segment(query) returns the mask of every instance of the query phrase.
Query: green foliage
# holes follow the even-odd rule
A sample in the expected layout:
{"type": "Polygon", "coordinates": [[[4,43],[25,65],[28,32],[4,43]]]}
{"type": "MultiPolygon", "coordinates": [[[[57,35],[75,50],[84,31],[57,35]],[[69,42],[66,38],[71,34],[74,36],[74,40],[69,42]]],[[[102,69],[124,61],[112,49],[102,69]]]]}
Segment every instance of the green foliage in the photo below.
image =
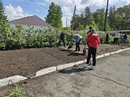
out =
{"type": "Polygon", "coordinates": [[[106,31],[111,31],[111,28],[109,24],[108,23],[107,21],[106,26],[106,31]]]}
{"type": "Polygon", "coordinates": [[[128,35],[127,43],[130,44],[130,35],[128,35]]]}
{"type": "MultiPolygon", "coordinates": [[[[89,7],[86,7],[85,9],[85,13],[77,14],[76,13],[73,17],[72,15],[71,28],[72,26],[73,30],[82,30],[83,28],[86,29],[86,26],[91,25],[98,30],[103,31],[104,29],[104,24],[105,14],[105,10],[103,8],[95,10],[97,11],[92,13],[91,14],[91,9],[90,11],[89,7]]],[[[123,30],[130,29],[130,24],[129,26],[130,21],[129,17],[130,18],[129,14],[130,16],[130,4],[116,9],[115,6],[114,6],[110,8],[108,18],[107,16],[106,29],[107,31],[116,30],[123,30]]]]}
{"type": "Polygon", "coordinates": [[[78,26],[77,30],[79,30],[79,31],[84,29],[83,25],[82,25],[79,23],[78,22],[78,26]]]}
{"type": "Polygon", "coordinates": [[[117,11],[115,7],[116,6],[111,7],[109,11],[108,22],[110,26],[111,30],[121,30],[119,29],[123,30],[130,29],[130,24],[129,26],[130,21],[129,18],[130,12],[127,10],[130,10],[130,4],[119,8],[117,8],[117,11]]]}
{"type": "Polygon", "coordinates": [[[9,20],[7,20],[7,16],[5,16],[3,4],[1,0],[0,1],[0,21],[3,25],[4,24],[9,20]]]}
{"type": "Polygon", "coordinates": [[[45,18],[46,22],[50,23],[51,24],[55,27],[61,29],[62,29],[62,13],[61,8],[58,4],[57,6],[54,2],[52,2],[49,8],[47,17],[45,18]]]}
{"type": "Polygon", "coordinates": [[[71,45],[74,44],[74,41],[72,37],[71,38],[71,34],[66,34],[66,43],[67,45],[71,45]]]}
{"type": "Polygon", "coordinates": [[[15,89],[12,90],[8,96],[4,96],[7,97],[21,97],[23,89],[23,88],[16,86],[15,89]]]}
{"type": "Polygon", "coordinates": [[[7,16],[5,16],[3,5],[2,1],[0,0],[0,49],[6,49],[6,44],[9,39],[9,38],[10,33],[8,29],[9,27],[9,23],[8,25],[7,21],[8,23],[7,16]]]}
{"type": "Polygon", "coordinates": [[[22,26],[18,25],[17,24],[16,29],[14,29],[10,27],[9,31],[10,29],[10,33],[7,41],[6,42],[6,48],[4,49],[18,49],[23,48],[26,42],[23,37],[23,32],[24,34],[22,26]]]}
{"type": "MultiPolygon", "coordinates": [[[[28,29],[24,30],[22,26],[18,25],[17,24],[16,29],[9,27],[7,28],[9,29],[3,30],[7,33],[3,36],[0,32],[0,49],[3,50],[17,49],[26,48],[33,48],[50,47],[55,47],[59,41],[59,38],[61,31],[60,31],[57,29],[47,28],[49,29],[40,29],[34,30],[34,27],[30,25],[28,29]],[[6,38],[2,38],[5,36],[7,37],[6,38]]],[[[63,31],[66,33],[66,43],[67,45],[74,44],[75,44],[74,41],[71,36],[73,34],[80,34],[83,38],[81,42],[82,45],[83,43],[84,45],[86,36],[86,32],[85,30],[79,31],[72,31],[69,29],[63,31]]],[[[105,34],[101,33],[99,33],[99,36],[101,40],[101,43],[105,43],[105,36],[106,38],[105,34]]],[[[114,38],[114,35],[111,35],[110,33],[109,38],[109,43],[112,43],[114,38]]],[[[122,41],[122,38],[119,40],[122,41]]],[[[130,38],[128,41],[129,42],[130,38]]],[[[89,27],[88,25],[87,27],[89,27]]]]}
{"type": "MultiPolygon", "coordinates": [[[[106,33],[99,33],[101,32],[98,33],[100,38],[101,43],[106,43],[106,33]]],[[[114,39],[114,38],[113,34],[109,34],[109,38],[108,43],[111,44],[113,43],[114,39]]]]}
{"type": "Polygon", "coordinates": [[[105,33],[100,33],[99,31],[98,36],[99,34],[100,41],[101,43],[105,43],[105,33]]]}
{"type": "Polygon", "coordinates": [[[29,25],[29,28],[26,30],[23,29],[22,26],[18,25],[17,24],[16,29],[14,29],[10,27],[9,26],[7,30],[4,30],[4,32],[7,32],[3,35],[4,34],[0,34],[0,49],[3,50],[13,49],[28,48],[41,47],[50,46],[54,46],[56,45],[55,41],[57,40],[57,37],[55,33],[55,30],[53,30],[49,28],[47,30],[43,29],[45,30],[40,29],[38,30],[34,30],[34,27],[29,25]],[[55,35],[52,35],[53,34],[55,35]]]}
{"type": "Polygon", "coordinates": [[[95,20],[94,22],[93,20],[92,25],[88,26],[90,27],[91,26],[96,29],[98,29],[97,25],[95,24],[95,20]]]}
{"type": "Polygon", "coordinates": [[[113,43],[114,39],[114,36],[110,35],[109,34],[109,39],[108,43],[113,43]]]}

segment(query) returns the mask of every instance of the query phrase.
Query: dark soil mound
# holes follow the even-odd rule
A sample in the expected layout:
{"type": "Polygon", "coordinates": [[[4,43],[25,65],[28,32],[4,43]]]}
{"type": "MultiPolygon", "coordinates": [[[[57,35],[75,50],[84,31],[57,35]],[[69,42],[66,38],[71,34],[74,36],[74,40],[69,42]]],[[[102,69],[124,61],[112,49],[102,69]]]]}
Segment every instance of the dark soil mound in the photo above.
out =
{"type": "MultiPolygon", "coordinates": [[[[0,51],[0,79],[11,76],[16,75],[20,75],[28,77],[33,76],[35,75],[36,71],[52,66],[56,66],[61,64],[73,62],[81,60],[83,60],[87,57],[81,53],[84,51],[77,52],[73,52],[74,48],[74,47],[69,50],[68,51],[66,46],[66,48],[62,47],[56,48],[57,47],[53,47],[51,48],[38,48],[26,49],[16,50],[4,51],[0,51]]],[[[111,45],[101,44],[98,49],[97,54],[98,55],[109,52],[121,49],[123,47],[115,45],[111,45]]],[[[84,46],[81,46],[81,48],[82,50],[84,46]]]]}

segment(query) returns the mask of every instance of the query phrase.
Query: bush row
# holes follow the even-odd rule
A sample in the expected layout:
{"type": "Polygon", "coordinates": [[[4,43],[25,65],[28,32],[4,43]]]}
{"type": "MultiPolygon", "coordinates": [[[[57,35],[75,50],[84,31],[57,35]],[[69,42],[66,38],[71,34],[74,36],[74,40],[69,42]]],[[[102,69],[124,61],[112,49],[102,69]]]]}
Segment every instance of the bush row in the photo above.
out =
{"type": "MultiPolygon", "coordinates": [[[[4,30],[5,31],[4,33],[0,33],[0,50],[10,50],[14,49],[29,48],[37,48],[48,47],[52,47],[56,46],[59,40],[59,38],[61,31],[59,30],[50,28],[46,29],[40,28],[42,29],[34,30],[33,26],[29,26],[28,29],[24,30],[22,26],[19,25],[15,27],[17,28],[15,29],[11,27],[7,27],[9,28],[4,30]]],[[[85,44],[86,32],[87,31],[75,31],[67,30],[66,28],[65,32],[66,34],[66,43],[67,45],[72,44],[74,44],[74,40],[72,39],[70,35],[73,34],[77,33],[83,36],[83,38],[81,44],[85,44]]],[[[105,43],[105,38],[106,34],[102,33],[99,32],[99,36],[101,41],[101,43],[105,43]]],[[[115,36],[110,34],[109,39],[109,43],[112,43],[114,38],[114,37],[115,36]]],[[[121,35],[120,42],[122,42],[123,35],[121,35]]],[[[128,44],[130,41],[130,36],[128,39],[128,44]]]]}

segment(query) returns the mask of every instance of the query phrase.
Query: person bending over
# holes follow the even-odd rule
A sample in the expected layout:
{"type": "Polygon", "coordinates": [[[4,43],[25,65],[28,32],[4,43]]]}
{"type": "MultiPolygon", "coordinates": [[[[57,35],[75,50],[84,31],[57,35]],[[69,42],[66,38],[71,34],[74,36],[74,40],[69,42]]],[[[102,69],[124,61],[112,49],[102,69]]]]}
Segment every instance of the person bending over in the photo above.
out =
{"type": "Polygon", "coordinates": [[[82,38],[82,36],[78,34],[74,34],[70,36],[74,38],[72,39],[74,39],[76,44],[76,48],[75,51],[80,51],[80,42],[82,38]]]}

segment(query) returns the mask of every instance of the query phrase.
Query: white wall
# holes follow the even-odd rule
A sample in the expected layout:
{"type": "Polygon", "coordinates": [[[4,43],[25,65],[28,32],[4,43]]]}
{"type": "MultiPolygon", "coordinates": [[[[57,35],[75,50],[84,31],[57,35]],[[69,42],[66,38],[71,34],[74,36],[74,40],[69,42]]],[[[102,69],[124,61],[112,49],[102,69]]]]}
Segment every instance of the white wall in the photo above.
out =
{"type": "MultiPolygon", "coordinates": [[[[46,26],[37,26],[31,25],[31,27],[34,27],[34,30],[41,29],[48,29],[48,27],[46,26]]],[[[27,25],[18,24],[21,25],[25,30],[29,28],[29,26],[27,25]]],[[[15,29],[16,27],[16,25],[15,24],[11,24],[9,25],[15,29]]]]}

